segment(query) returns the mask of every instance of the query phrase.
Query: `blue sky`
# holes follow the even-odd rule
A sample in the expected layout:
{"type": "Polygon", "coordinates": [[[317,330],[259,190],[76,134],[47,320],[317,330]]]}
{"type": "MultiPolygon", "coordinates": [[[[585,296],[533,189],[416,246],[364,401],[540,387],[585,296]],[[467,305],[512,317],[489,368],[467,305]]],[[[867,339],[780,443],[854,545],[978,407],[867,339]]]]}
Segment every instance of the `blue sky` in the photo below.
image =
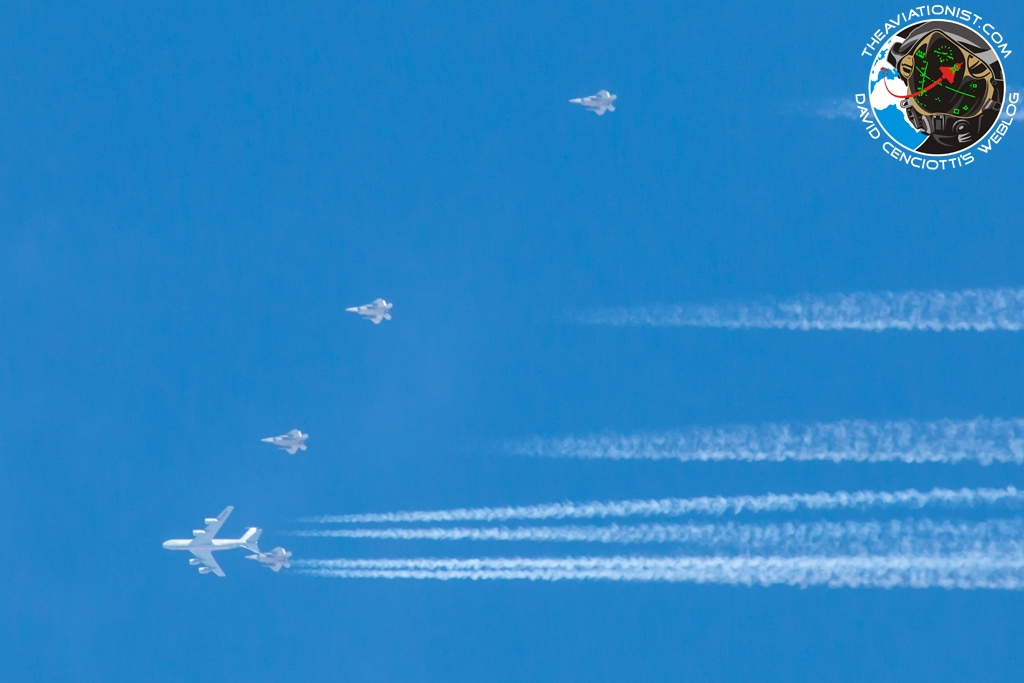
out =
{"type": "MultiPolygon", "coordinates": [[[[492,448],[504,439],[755,422],[1024,415],[1024,336],[1012,333],[824,333],[591,327],[566,324],[564,314],[591,308],[783,297],[806,293],[1019,286],[1024,284],[1018,134],[1012,129],[997,151],[954,173],[911,171],[886,156],[853,119],[818,116],[815,107],[862,91],[870,64],[860,46],[900,6],[873,1],[832,13],[814,2],[736,3],[446,5],[366,3],[245,8],[213,3],[11,3],[0,11],[3,119],[0,129],[0,248],[0,512],[7,521],[0,601],[0,657],[8,680],[264,680],[285,676],[302,681],[1006,681],[1020,670],[1024,598],[1016,592],[752,588],[682,584],[348,581],[266,572],[233,552],[218,556],[227,578],[204,577],[159,545],[234,504],[224,535],[261,525],[265,549],[281,543],[303,558],[588,553],[578,545],[517,549],[484,545],[290,538],[297,517],[316,514],[672,496],[944,486],[1024,486],[1019,467],[562,461],[510,457],[492,448]],[[395,302],[394,321],[373,327],[343,310],[379,296],[395,302]],[[290,458],[258,440],[297,427],[310,434],[309,451],[290,458]],[[617,111],[599,118],[566,101],[605,88],[618,95],[617,111]]],[[[979,5],[1015,43],[1024,35],[1024,9],[1009,2],[979,5]]]]}

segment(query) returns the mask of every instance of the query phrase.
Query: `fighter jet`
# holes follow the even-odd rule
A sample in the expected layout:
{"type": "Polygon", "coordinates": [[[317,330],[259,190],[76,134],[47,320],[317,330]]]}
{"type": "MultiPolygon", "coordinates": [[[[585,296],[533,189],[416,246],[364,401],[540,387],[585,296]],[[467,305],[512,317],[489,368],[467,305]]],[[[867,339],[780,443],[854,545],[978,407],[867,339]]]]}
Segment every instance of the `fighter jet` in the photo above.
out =
{"type": "Polygon", "coordinates": [[[254,555],[246,556],[246,559],[257,560],[261,565],[269,568],[275,572],[279,572],[282,567],[290,568],[290,563],[288,560],[293,554],[281,547],[275,547],[270,553],[258,553],[254,555]]]}
{"type": "Polygon", "coordinates": [[[309,434],[303,434],[300,430],[294,429],[286,434],[279,436],[264,438],[260,440],[263,442],[271,443],[286,451],[290,454],[295,454],[297,450],[308,450],[304,442],[308,438],[309,434]]]}
{"type": "Polygon", "coordinates": [[[347,308],[346,311],[357,313],[372,321],[375,324],[379,324],[383,319],[392,320],[391,316],[389,312],[393,305],[392,303],[387,303],[384,299],[378,298],[371,303],[362,306],[347,308]]]}
{"type": "Polygon", "coordinates": [[[611,103],[617,99],[617,96],[609,93],[607,90],[600,90],[596,95],[568,100],[572,103],[581,104],[598,115],[602,115],[607,111],[615,111],[615,107],[611,103]]]}
{"type": "Polygon", "coordinates": [[[249,528],[240,539],[215,539],[216,534],[232,511],[234,507],[228,506],[215,518],[205,518],[206,528],[202,530],[194,530],[192,539],[168,540],[162,544],[165,549],[190,551],[195,557],[188,561],[192,566],[201,565],[198,570],[200,574],[207,574],[211,572],[221,577],[226,576],[212,556],[212,552],[222,550],[237,548],[244,548],[259,553],[257,542],[262,530],[255,527],[249,528]]]}

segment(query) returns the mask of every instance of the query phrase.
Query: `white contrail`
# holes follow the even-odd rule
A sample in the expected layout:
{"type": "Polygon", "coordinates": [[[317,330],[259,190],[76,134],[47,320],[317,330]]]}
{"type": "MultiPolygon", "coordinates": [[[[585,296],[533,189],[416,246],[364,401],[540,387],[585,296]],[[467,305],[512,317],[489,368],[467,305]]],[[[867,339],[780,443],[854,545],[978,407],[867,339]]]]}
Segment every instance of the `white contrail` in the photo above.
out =
{"type": "Polygon", "coordinates": [[[651,581],[713,583],[737,585],[770,585],[890,588],[894,587],[983,589],[1024,589],[1024,556],[998,557],[976,553],[952,556],[919,556],[913,555],[834,557],[626,557],[449,559],[363,560],[317,560],[293,561],[301,573],[340,578],[383,578],[501,580],[523,579],[537,581],[600,579],[622,581],[651,581]]]}
{"type": "Polygon", "coordinates": [[[943,420],[935,422],[900,421],[884,422],[853,420],[802,425],[783,424],[741,425],[625,435],[610,434],[560,438],[540,438],[508,443],[504,446],[508,452],[521,455],[591,459],[675,459],[685,461],[796,461],[942,463],[976,461],[981,464],[1006,463],[1024,464],[1024,418],[996,419],[977,418],[972,420],[943,420]]]}
{"type": "Polygon", "coordinates": [[[901,330],[969,330],[980,331],[999,330],[1024,331],[1024,289],[1002,288],[965,290],[956,292],[925,291],[806,295],[779,302],[746,303],[700,306],[693,305],[634,309],[616,308],[587,312],[575,318],[581,323],[623,326],[689,327],[738,329],[749,328],[765,328],[799,330],[862,330],[866,331],[901,330]]]}
{"type": "Polygon", "coordinates": [[[618,526],[572,526],[500,528],[413,528],[312,530],[296,532],[299,536],[444,541],[472,540],[479,541],[587,542],[627,544],[668,543],[713,549],[716,554],[729,553],[786,556],[886,555],[894,553],[928,555],[976,552],[1004,555],[1024,555],[1024,519],[998,520],[977,523],[942,521],[911,520],[792,523],[759,525],[726,523],[618,526]]]}
{"type": "Polygon", "coordinates": [[[924,492],[911,489],[893,492],[868,491],[801,494],[778,494],[676,498],[575,503],[571,502],[512,507],[463,508],[447,510],[334,515],[306,518],[302,522],[335,523],[404,523],[565,519],[586,519],[640,516],[681,516],[691,514],[722,515],[726,513],[792,511],[802,508],[811,510],[864,509],[871,507],[895,507],[922,508],[930,505],[967,506],[1024,500],[1024,493],[1009,485],[1004,489],[981,488],[956,490],[937,488],[924,492]]]}

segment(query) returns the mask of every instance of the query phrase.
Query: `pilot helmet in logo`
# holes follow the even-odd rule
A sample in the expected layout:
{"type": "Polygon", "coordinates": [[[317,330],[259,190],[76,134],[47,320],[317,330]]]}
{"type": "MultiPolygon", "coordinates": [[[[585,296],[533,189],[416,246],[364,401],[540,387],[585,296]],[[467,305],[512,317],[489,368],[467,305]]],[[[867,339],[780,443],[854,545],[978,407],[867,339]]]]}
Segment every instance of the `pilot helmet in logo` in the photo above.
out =
{"type": "Polygon", "coordinates": [[[926,21],[909,26],[885,42],[875,58],[870,77],[870,101],[878,121],[892,140],[906,149],[928,156],[939,156],[957,153],[981,141],[996,122],[1002,109],[1005,89],[1002,65],[995,50],[982,35],[962,24],[946,21],[926,21]]]}

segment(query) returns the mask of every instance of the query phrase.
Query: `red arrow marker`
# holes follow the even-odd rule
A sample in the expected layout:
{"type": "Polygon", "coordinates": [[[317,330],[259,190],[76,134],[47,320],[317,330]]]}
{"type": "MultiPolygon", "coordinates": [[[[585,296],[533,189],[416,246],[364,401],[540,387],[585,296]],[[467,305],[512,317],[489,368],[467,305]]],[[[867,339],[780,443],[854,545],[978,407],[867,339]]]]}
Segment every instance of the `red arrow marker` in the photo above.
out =
{"type": "Polygon", "coordinates": [[[905,96],[896,95],[889,90],[887,84],[887,79],[883,82],[890,95],[899,99],[906,99],[915,97],[929,91],[944,80],[948,80],[952,84],[956,72],[958,72],[963,63],[958,63],[953,67],[949,67],[941,66],[940,69],[942,76],[934,82],[918,92],[905,96]]]}

